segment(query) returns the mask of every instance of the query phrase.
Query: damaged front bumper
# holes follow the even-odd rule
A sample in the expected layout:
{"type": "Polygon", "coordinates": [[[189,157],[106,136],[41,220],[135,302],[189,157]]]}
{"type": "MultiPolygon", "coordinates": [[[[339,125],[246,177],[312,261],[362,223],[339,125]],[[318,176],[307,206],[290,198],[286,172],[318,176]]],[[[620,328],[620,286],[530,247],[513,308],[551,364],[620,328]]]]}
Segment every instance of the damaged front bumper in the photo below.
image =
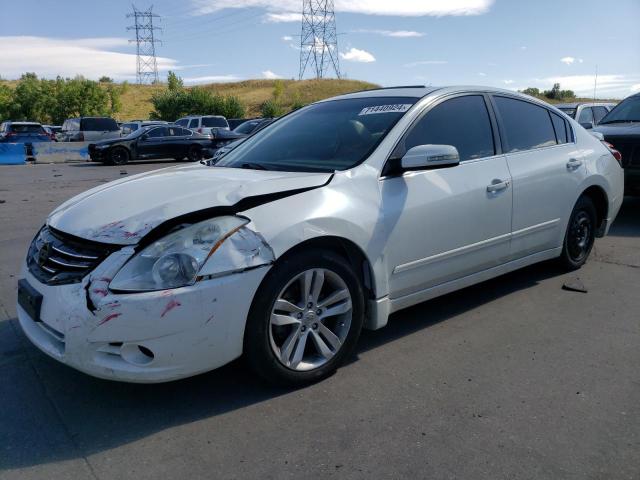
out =
{"type": "Polygon", "coordinates": [[[24,264],[23,277],[42,298],[38,318],[33,318],[22,305],[17,307],[19,322],[27,337],[46,354],[72,367],[96,377],[131,382],[147,383],[168,381],[189,376],[220,367],[241,355],[245,323],[252,300],[262,280],[270,267],[270,262],[221,276],[209,271],[191,286],[159,291],[121,294],[110,291],[108,287],[113,276],[132,255],[133,248],[125,248],[112,254],[80,282],[66,285],[46,285],[33,276],[24,264]]]}

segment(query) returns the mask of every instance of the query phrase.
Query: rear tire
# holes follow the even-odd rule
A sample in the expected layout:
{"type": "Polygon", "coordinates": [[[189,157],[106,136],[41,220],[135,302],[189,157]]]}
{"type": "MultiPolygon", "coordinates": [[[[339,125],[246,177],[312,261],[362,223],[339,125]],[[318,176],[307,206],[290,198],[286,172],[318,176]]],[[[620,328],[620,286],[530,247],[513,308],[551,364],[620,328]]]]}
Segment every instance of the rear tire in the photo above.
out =
{"type": "Polygon", "coordinates": [[[201,160],[202,158],[202,149],[195,145],[193,145],[189,148],[187,157],[189,161],[196,162],[201,160]]]}
{"type": "Polygon", "coordinates": [[[109,152],[109,163],[113,165],[123,165],[127,163],[130,159],[130,153],[126,148],[122,147],[113,147],[109,152]]]}
{"type": "Polygon", "coordinates": [[[346,259],[326,250],[311,249],[293,254],[278,262],[264,279],[256,293],[249,313],[244,335],[244,352],[246,360],[253,371],[271,383],[290,386],[299,386],[319,381],[330,375],[352,354],[360,334],[364,319],[364,296],[361,283],[346,259]]]}
{"type": "Polygon", "coordinates": [[[595,233],[597,229],[597,216],[596,209],[592,200],[588,197],[583,195],[578,200],[575,205],[570,217],[565,235],[562,252],[559,258],[560,263],[565,269],[570,271],[578,269],[585,264],[592,249],[595,239],[595,233]]]}

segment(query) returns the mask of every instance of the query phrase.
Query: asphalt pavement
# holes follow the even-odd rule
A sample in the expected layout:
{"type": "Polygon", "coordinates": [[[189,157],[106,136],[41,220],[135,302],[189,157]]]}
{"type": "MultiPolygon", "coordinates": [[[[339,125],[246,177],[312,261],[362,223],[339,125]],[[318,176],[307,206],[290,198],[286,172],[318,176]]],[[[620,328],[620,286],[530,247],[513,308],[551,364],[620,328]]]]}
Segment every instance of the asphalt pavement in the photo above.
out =
{"type": "Polygon", "coordinates": [[[16,320],[15,301],[20,264],[31,239],[53,207],[77,193],[108,181],[173,164],[146,163],[115,167],[82,164],[0,167],[0,479],[201,479],[376,478],[469,479],[640,479],[640,198],[627,198],[608,238],[598,239],[588,264],[578,272],[562,273],[551,263],[536,265],[393,314],[386,329],[363,333],[356,356],[328,380],[296,391],[263,385],[238,361],[218,370],[181,381],[156,385],[135,385],[98,380],[68,368],[42,354],[25,339],[16,320]],[[580,281],[588,293],[563,290],[564,283],[580,281]]]}

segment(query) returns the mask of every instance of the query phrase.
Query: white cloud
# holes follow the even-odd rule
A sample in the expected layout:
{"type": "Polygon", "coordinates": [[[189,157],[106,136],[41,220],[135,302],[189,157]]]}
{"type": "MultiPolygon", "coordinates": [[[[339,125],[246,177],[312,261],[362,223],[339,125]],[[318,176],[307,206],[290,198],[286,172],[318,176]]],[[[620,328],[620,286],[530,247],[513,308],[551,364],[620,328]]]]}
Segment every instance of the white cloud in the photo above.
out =
{"type": "Polygon", "coordinates": [[[575,58],[570,56],[567,56],[560,59],[561,62],[567,64],[565,65],[570,65],[574,63],[576,60],[575,58]]]}
{"type": "Polygon", "coordinates": [[[449,63],[447,61],[437,60],[424,60],[422,61],[417,61],[404,64],[403,66],[407,68],[411,68],[419,66],[430,65],[441,65],[449,63]]]}
{"type": "Polygon", "coordinates": [[[264,21],[268,23],[273,23],[296,22],[301,22],[303,16],[299,13],[293,12],[285,12],[283,13],[269,13],[264,17],[264,21]]]}
{"type": "Polygon", "coordinates": [[[286,42],[291,41],[294,39],[292,38],[294,37],[286,35],[288,36],[284,36],[283,35],[282,40],[286,42]]]}
{"type": "MultiPolygon", "coordinates": [[[[104,75],[120,80],[135,79],[136,69],[136,54],[126,53],[110,50],[117,47],[125,47],[130,48],[127,39],[107,37],[103,38],[63,39],[29,36],[6,36],[0,38],[2,53],[0,57],[0,71],[5,77],[16,78],[25,72],[34,72],[43,77],[53,77],[57,76],[70,77],[81,75],[91,79],[97,79],[104,75]]],[[[180,70],[177,60],[171,58],[157,57],[158,71],[180,70]]]]}
{"type": "Polygon", "coordinates": [[[487,75],[487,74],[483,72],[479,72],[478,75],[482,77],[486,77],[487,75]]]}
{"type": "MultiPolygon", "coordinates": [[[[448,16],[477,15],[486,13],[493,4],[493,0],[398,0],[391,2],[384,0],[335,0],[335,12],[343,12],[376,15],[403,16],[448,16]]],[[[278,14],[297,15],[299,21],[301,1],[295,0],[191,0],[194,15],[203,15],[229,8],[247,8],[258,7],[267,9],[271,12],[278,14]]]]}
{"type": "MultiPolygon", "coordinates": [[[[607,96],[614,97],[625,97],[635,87],[640,89],[640,73],[631,75],[607,74],[599,74],[597,80],[597,97],[602,98],[607,96]]],[[[567,76],[558,76],[539,79],[534,79],[539,88],[549,89],[554,83],[559,83],[562,89],[567,89],[572,90],[579,96],[589,97],[593,96],[594,82],[595,78],[594,75],[571,75],[567,76]]]]}
{"type": "Polygon", "coordinates": [[[514,83],[514,80],[508,79],[504,80],[503,79],[503,83],[506,85],[510,85],[514,83]]]}
{"type": "Polygon", "coordinates": [[[527,46],[521,46],[520,49],[521,50],[523,51],[527,50],[527,46]]]}
{"type": "Polygon", "coordinates": [[[262,74],[263,78],[268,79],[276,79],[283,78],[279,75],[270,70],[266,70],[262,72],[262,74]]]}
{"type": "Polygon", "coordinates": [[[351,49],[344,53],[340,52],[340,57],[346,61],[350,61],[364,63],[368,63],[376,61],[375,57],[370,53],[366,51],[355,48],[351,48],[351,49]]]}
{"type": "Polygon", "coordinates": [[[417,37],[421,37],[425,35],[424,33],[415,31],[403,30],[387,30],[365,29],[360,29],[352,31],[355,33],[365,33],[376,34],[388,37],[404,38],[417,37]]]}
{"type": "Polygon", "coordinates": [[[188,77],[182,78],[185,84],[195,84],[218,83],[231,82],[243,80],[241,79],[243,78],[236,75],[209,75],[211,76],[188,77]]]}
{"type": "Polygon", "coordinates": [[[630,91],[632,92],[636,92],[640,91],[640,83],[632,85],[631,84],[630,91]]]}

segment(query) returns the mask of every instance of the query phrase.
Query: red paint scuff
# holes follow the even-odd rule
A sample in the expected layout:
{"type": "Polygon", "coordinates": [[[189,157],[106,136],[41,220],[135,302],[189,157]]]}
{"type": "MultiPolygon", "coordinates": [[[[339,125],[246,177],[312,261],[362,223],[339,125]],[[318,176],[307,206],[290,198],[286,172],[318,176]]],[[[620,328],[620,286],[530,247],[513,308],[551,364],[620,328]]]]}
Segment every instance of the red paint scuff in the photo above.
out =
{"type": "Polygon", "coordinates": [[[176,307],[182,306],[181,305],[181,303],[174,299],[173,299],[168,302],[160,316],[163,317],[171,310],[176,307]]]}

